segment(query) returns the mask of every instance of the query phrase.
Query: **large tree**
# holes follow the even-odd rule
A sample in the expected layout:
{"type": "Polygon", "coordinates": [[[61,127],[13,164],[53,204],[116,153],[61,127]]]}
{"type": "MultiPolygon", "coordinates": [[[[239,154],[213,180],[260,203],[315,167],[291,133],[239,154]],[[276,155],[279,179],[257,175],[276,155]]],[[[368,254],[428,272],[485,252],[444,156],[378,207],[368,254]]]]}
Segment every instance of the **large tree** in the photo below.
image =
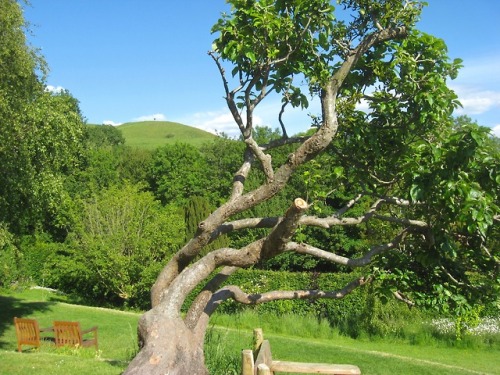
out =
{"type": "Polygon", "coordinates": [[[62,187],[62,176],[68,173],[77,161],[79,154],[79,146],[83,128],[83,120],[77,102],[68,92],[53,93],[47,92],[45,86],[46,64],[37,51],[28,44],[25,35],[26,28],[21,7],[15,0],[0,0],[0,199],[0,221],[6,222],[14,233],[23,234],[40,228],[45,229],[64,225],[60,212],[66,197],[62,187]]]}
{"type": "Polygon", "coordinates": [[[126,374],[207,374],[203,351],[204,338],[210,316],[221,302],[230,299],[247,305],[283,299],[341,298],[360,286],[376,280],[382,291],[410,304],[426,304],[449,308],[458,308],[496,293],[498,282],[498,249],[489,248],[489,235],[498,213],[498,156],[492,158],[484,148],[487,132],[473,125],[454,130],[451,114],[458,103],[456,95],[446,85],[447,80],[456,76],[461,60],[450,61],[443,41],[415,29],[424,2],[416,0],[338,0],[335,10],[330,0],[229,0],[231,11],[223,16],[212,30],[218,35],[210,54],[221,76],[227,104],[246,146],[243,162],[233,178],[233,188],[226,201],[198,225],[198,231],[165,266],[152,289],[152,309],[143,315],[139,323],[141,350],[127,368],[126,374]],[[274,290],[258,294],[250,294],[231,284],[231,274],[273,258],[285,252],[304,254],[359,270],[362,274],[339,290],[274,290]],[[342,248],[319,248],[303,241],[297,230],[309,227],[369,226],[373,228],[367,247],[355,253],[343,252],[342,248]],[[280,217],[251,217],[244,214],[283,191],[293,175],[308,169],[329,172],[313,181],[308,201],[297,196],[280,217]],[[313,117],[312,124],[318,128],[307,137],[288,138],[284,113],[289,105],[307,108],[309,93],[320,103],[321,113],[313,117]],[[281,97],[275,113],[281,124],[283,138],[260,145],[254,135],[254,112],[262,102],[281,97]],[[203,253],[204,248],[225,232],[269,228],[265,235],[240,248],[222,248],[203,253]],[[332,212],[312,209],[335,192],[340,192],[345,201],[332,212]],[[296,147],[280,165],[270,155],[270,149],[294,143],[296,147]],[[204,286],[186,312],[182,311],[187,296],[200,285],[204,286]],[[259,185],[250,187],[247,183],[257,169],[263,177],[259,185]],[[358,110],[360,102],[369,106],[366,112],[358,110]]]}

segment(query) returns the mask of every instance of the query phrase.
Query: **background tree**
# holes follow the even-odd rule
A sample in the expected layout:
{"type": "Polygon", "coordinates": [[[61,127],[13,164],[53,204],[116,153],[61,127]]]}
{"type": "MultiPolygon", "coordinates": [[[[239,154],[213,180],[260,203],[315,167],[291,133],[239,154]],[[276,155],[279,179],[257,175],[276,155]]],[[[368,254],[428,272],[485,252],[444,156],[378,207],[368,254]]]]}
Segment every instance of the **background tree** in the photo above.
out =
{"type": "Polygon", "coordinates": [[[232,179],[234,174],[239,168],[242,160],[242,156],[244,149],[244,143],[229,138],[219,137],[210,142],[203,144],[200,149],[202,155],[210,169],[210,173],[205,175],[206,186],[205,184],[203,195],[209,199],[211,204],[217,206],[226,200],[231,191],[232,185],[232,179]]]}
{"type": "Polygon", "coordinates": [[[117,146],[125,144],[125,139],[121,131],[114,126],[106,125],[88,125],[85,127],[84,138],[90,148],[98,148],[104,146],[117,146]]]}
{"type": "Polygon", "coordinates": [[[86,125],[85,130],[83,149],[81,154],[79,166],[65,181],[65,188],[73,198],[88,197],[93,194],[116,185],[120,186],[126,183],[137,184],[144,184],[148,176],[148,166],[151,162],[152,156],[151,151],[127,146],[119,129],[111,127],[86,125]]]}
{"type": "Polygon", "coordinates": [[[151,165],[148,171],[148,178],[151,189],[155,194],[157,198],[165,204],[175,202],[186,202],[191,195],[204,195],[204,191],[207,186],[202,177],[209,168],[197,147],[187,144],[176,143],[172,145],[167,145],[159,148],[153,153],[151,165]]]}
{"type": "Polygon", "coordinates": [[[0,223],[0,287],[6,287],[17,281],[21,278],[20,271],[20,254],[15,242],[13,235],[8,230],[5,223],[0,223]]]}
{"type": "Polygon", "coordinates": [[[46,64],[34,49],[27,45],[24,33],[25,27],[21,8],[15,0],[1,0],[0,5],[0,32],[2,39],[0,46],[0,219],[9,225],[9,230],[16,234],[30,233],[38,229],[52,230],[64,224],[60,208],[65,206],[65,196],[62,186],[63,176],[73,169],[78,160],[82,132],[83,120],[76,100],[67,92],[53,94],[45,91],[45,82],[46,64]]]}
{"type": "Polygon", "coordinates": [[[43,269],[45,281],[67,292],[76,292],[94,303],[102,302],[108,304],[135,306],[145,308],[149,303],[147,293],[162,265],[180,246],[184,240],[185,228],[181,210],[173,205],[162,207],[159,201],[155,200],[151,193],[140,191],[141,186],[126,184],[119,187],[115,186],[105,189],[81,201],[79,213],[76,224],[63,245],[58,245],[58,251],[52,253],[43,269]]]}
{"type": "MultiPolygon", "coordinates": [[[[184,216],[186,231],[185,242],[192,238],[196,234],[199,225],[214,209],[206,198],[197,196],[189,197],[189,199],[184,209],[184,216]]],[[[205,248],[204,253],[208,252],[215,249],[228,246],[229,242],[226,236],[221,236],[212,242],[205,248]]]]}

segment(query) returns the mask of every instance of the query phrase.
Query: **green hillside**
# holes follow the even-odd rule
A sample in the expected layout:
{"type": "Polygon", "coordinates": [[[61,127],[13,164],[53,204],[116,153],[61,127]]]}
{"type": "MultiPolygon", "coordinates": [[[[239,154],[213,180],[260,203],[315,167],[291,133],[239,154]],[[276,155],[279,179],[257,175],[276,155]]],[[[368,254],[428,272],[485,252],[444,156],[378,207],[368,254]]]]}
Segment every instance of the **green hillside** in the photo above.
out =
{"type": "Polygon", "coordinates": [[[182,143],[188,143],[197,146],[212,139],[217,136],[208,132],[189,126],[178,123],[163,121],[146,121],[144,122],[126,123],[117,127],[122,133],[126,140],[126,144],[133,147],[152,149],[168,144],[179,142],[182,143]]]}

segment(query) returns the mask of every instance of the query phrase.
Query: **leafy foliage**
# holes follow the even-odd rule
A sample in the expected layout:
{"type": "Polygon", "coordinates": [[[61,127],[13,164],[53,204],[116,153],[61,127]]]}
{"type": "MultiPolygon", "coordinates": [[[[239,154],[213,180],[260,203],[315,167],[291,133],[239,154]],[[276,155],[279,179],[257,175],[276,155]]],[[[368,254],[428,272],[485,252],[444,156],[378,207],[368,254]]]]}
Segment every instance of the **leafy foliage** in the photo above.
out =
{"type": "Polygon", "coordinates": [[[125,144],[125,138],[121,131],[116,128],[116,127],[108,125],[86,125],[85,130],[84,137],[90,148],[97,148],[105,146],[116,146],[125,144]]]}
{"type": "Polygon", "coordinates": [[[5,224],[0,222],[0,287],[4,288],[23,279],[22,267],[20,265],[20,252],[15,244],[15,240],[13,234],[9,232],[5,224]]]}
{"type": "Polygon", "coordinates": [[[0,33],[2,37],[0,48],[0,162],[0,220],[8,223],[11,231],[16,234],[31,233],[36,229],[51,230],[49,222],[57,218],[65,204],[65,196],[62,186],[63,176],[70,172],[78,162],[79,146],[81,142],[83,120],[78,107],[78,102],[67,92],[52,94],[44,91],[45,63],[35,50],[28,46],[24,34],[24,22],[20,5],[16,1],[5,0],[0,3],[0,33]]]}
{"type": "Polygon", "coordinates": [[[203,195],[205,184],[203,178],[208,167],[197,148],[188,144],[174,144],[161,147],[155,150],[149,173],[149,181],[152,190],[155,194],[164,204],[176,202],[180,203],[186,202],[189,197],[193,195],[203,195]]]}
{"type": "Polygon", "coordinates": [[[184,225],[182,215],[175,206],[162,207],[150,193],[140,191],[138,186],[126,185],[119,188],[113,187],[103,190],[82,202],[80,219],[64,246],[64,250],[57,253],[46,264],[51,269],[49,281],[54,285],[94,300],[121,303],[133,306],[147,306],[149,302],[148,292],[163,262],[176,251],[184,239],[184,225]]]}

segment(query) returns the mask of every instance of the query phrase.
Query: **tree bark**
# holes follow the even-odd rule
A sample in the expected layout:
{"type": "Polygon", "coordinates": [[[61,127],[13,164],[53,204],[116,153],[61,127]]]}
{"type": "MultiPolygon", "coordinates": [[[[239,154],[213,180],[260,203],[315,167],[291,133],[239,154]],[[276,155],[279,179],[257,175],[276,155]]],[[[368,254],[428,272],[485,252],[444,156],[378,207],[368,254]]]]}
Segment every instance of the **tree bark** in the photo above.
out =
{"type": "Polygon", "coordinates": [[[157,308],[146,313],[140,320],[138,330],[140,342],[142,348],[129,365],[124,374],[129,375],[184,375],[188,374],[197,375],[208,375],[209,373],[204,363],[203,347],[204,343],[204,332],[193,331],[187,328],[181,317],[174,317],[164,314],[157,308]]]}

